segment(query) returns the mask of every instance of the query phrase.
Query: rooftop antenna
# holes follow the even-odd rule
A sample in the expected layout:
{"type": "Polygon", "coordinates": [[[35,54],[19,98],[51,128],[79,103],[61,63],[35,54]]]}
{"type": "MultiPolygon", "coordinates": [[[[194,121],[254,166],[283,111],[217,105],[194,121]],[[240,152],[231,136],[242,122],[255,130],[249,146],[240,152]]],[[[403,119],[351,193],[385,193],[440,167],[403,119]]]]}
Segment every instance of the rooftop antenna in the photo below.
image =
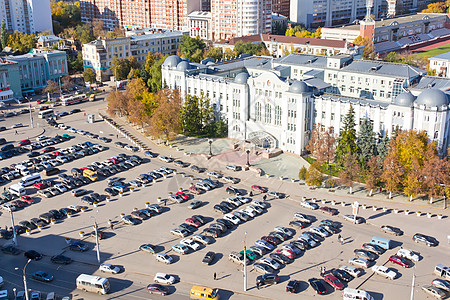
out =
{"type": "Polygon", "coordinates": [[[366,12],[365,21],[368,22],[373,21],[372,17],[371,16],[371,10],[373,6],[373,0],[366,0],[366,12]]]}

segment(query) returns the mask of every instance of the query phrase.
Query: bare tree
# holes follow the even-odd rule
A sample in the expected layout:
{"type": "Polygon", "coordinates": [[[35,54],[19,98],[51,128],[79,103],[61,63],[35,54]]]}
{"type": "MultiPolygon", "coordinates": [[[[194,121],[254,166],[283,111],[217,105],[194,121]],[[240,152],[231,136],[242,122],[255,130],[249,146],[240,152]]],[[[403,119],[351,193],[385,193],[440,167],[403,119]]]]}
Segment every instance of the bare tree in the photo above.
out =
{"type": "Polygon", "coordinates": [[[352,194],[353,192],[352,188],[354,183],[358,178],[360,174],[360,166],[357,157],[353,154],[349,153],[344,157],[343,162],[343,168],[339,173],[339,175],[341,183],[349,187],[350,188],[350,192],[348,193],[352,194]]]}
{"type": "Polygon", "coordinates": [[[381,174],[382,172],[380,164],[380,160],[378,156],[374,156],[376,157],[373,157],[369,160],[367,165],[365,185],[367,190],[369,190],[369,196],[372,196],[373,190],[379,185],[380,181],[381,174]]]}
{"type": "Polygon", "coordinates": [[[59,88],[58,84],[54,81],[50,80],[47,81],[47,85],[44,89],[44,92],[51,94],[55,93],[59,88]]]}

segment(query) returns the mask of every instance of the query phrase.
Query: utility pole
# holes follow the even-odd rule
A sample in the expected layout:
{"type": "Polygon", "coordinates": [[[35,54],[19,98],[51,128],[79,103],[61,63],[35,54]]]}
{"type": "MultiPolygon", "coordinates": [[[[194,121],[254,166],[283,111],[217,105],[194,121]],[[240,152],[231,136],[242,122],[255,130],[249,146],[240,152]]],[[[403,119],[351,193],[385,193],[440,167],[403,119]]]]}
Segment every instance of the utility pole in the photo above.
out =
{"type": "Polygon", "coordinates": [[[412,281],[411,292],[411,298],[409,299],[413,300],[414,298],[414,293],[415,277],[415,273],[413,273],[412,281]]]}
{"type": "Polygon", "coordinates": [[[244,242],[244,272],[243,276],[244,282],[244,291],[247,291],[247,263],[246,246],[246,240],[247,232],[245,232],[244,239],[243,244],[244,242]]]}
{"type": "Polygon", "coordinates": [[[99,247],[98,230],[97,231],[98,227],[98,226],[95,218],[91,216],[91,218],[94,218],[94,228],[96,239],[96,244],[97,260],[100,265],[100,252],[99,247]]]}
{"type": "Polygon", "coordinates": [[[30,120],[31,128],[34,128],[33,121],[32,113],[31,108],[31,100],[27,97],[25,98],[28,100],[29,104],[29,110],[30,120]]]}

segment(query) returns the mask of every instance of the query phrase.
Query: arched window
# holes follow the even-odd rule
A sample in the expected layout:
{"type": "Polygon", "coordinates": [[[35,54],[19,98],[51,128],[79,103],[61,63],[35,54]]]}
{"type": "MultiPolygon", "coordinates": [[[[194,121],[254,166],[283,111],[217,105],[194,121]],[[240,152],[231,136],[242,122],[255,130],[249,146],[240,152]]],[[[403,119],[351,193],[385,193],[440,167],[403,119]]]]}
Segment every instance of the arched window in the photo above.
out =
{"type": "Polygon", "coordinates": [[[271,108],[270,104],[266,104],[265,107],[265,122],[266,124],[270,124],[271,122],[271,108]]]}
{"type": "Polygon", "coordinates": [[[262,110],[262,106],[261,103],[257,102],[255,106],[255,117],[256,121],[261,121],[262,110]]]}
{"type": "Polygon", "coordinates": [[[281,106],[276,106],[275,109],[275,125],[277,126],[281,126],[281,106]]]}

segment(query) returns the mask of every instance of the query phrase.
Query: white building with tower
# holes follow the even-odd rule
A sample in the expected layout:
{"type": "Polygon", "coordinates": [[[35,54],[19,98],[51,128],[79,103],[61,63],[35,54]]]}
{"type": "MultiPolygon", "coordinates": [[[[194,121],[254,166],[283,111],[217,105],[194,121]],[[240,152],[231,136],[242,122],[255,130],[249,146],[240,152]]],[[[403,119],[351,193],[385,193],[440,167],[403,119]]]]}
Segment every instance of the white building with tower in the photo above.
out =
{"type": "Polygon", "coordinates": [[[208,58],[200,63],[191,63],[186,59],[174,55],[167,58],[162,67],[163,84],[171,88],[178,88],[182,95],[207,95],[211,101],[216,116],[227,120],[229,137],[237,140],[248,141],[259,147],[270,149],[278,148],[299,155],[303,153],[311,135],[314,124],[320,124],[325,128],[331,127],[337,135],[345,115],[352,104],[357,122],[357,131],[363,119],[370,119],[378,136],[390,135],[397,126],[402,129],[426,130],[430,140],[436,141],[441,154],[446,153],[449,143],[450,131],[449,127],[450,117],[450,80],[425,76],[426,71],[401,64],[356,60],[349,55],[341,55],[329,57],[294,53],[277,59],[269,57],[245,57],[217,63],[208,58]]]}

